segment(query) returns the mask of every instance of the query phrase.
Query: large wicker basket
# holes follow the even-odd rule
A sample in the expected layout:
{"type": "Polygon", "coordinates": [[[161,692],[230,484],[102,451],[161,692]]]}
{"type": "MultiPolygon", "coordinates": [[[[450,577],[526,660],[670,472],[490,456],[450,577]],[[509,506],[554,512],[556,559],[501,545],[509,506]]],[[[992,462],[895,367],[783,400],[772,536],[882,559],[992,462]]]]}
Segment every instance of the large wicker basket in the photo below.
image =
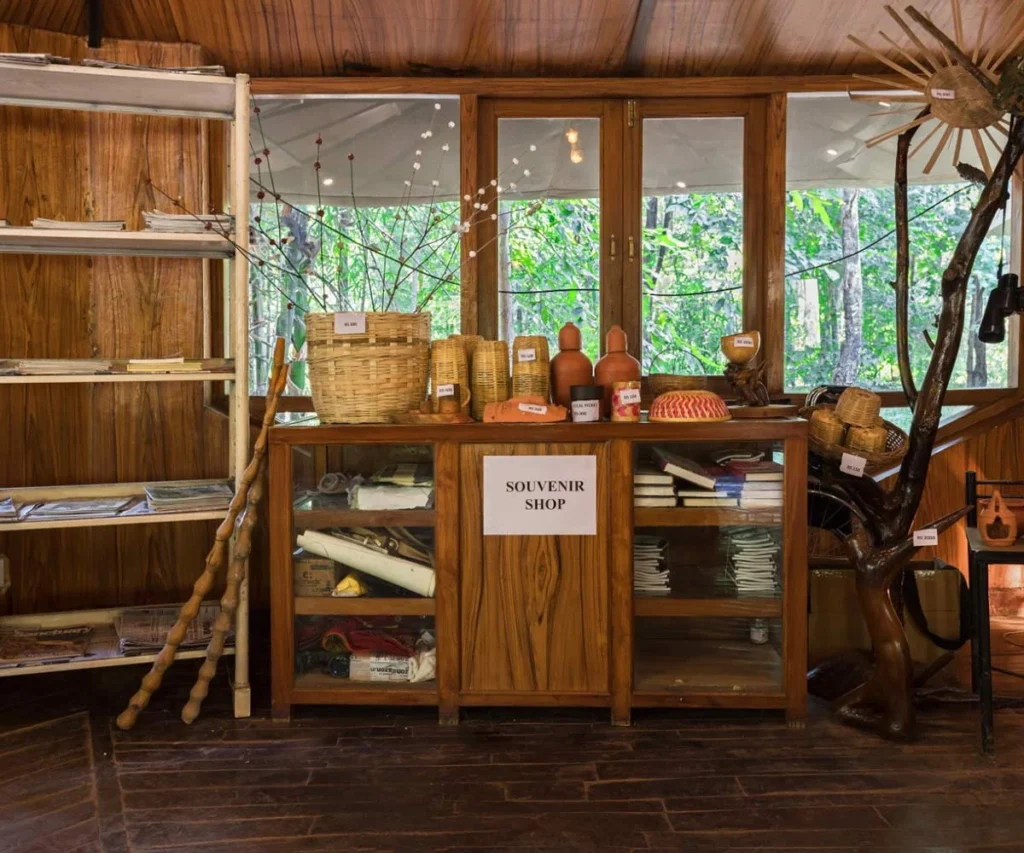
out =
{"type": "MultiPolygon", "coordinates": [[[[823,441],[812,433],[808,436],[809,450],[822,457],[840,462],[844,453],[850,453],[866,459],[865,473],[874,474],[884,470],[900,462],[908,448],[908,438],[905,432],[893,423],[880,418],[876,421],[886,428],[885,451],[875,452],[857,449],[853,450],[841,444],[823,441]]],[[[830,405],[819,405],[801,408],[800,416],[809,420],[814,412],[819,409],[828,409],[834,411],[835,407],[830,405]]]]}
{"type": "Polygon", "coordinates": [[[394,416],[418,408],[426,394],[429,360],[430,314],[366,313],[366,334],[334,334],[334,313],[308,313],[306,319],[308,367],[313,403],[320,420],[325,423],[386,423],[394,416]]]}

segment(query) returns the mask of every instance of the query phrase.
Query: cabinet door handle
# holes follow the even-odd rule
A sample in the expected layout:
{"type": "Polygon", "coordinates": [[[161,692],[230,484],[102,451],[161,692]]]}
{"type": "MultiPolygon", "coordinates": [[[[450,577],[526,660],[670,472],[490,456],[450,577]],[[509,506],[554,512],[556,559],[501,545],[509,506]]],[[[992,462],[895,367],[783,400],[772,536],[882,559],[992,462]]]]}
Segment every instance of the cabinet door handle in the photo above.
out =
{"type": "Polygon", "coordinates": [[[616,257],[617,250],[616,247],[616,238],[614,234],[610,235],[610,257],[613,261],[616,257]]]}
{"type": "Polygon", "coordinates": [[[628,236],[628,259],[632,262],[634,259],[635,254],[634,247],[634,240],[633,236],[628,236]]]}

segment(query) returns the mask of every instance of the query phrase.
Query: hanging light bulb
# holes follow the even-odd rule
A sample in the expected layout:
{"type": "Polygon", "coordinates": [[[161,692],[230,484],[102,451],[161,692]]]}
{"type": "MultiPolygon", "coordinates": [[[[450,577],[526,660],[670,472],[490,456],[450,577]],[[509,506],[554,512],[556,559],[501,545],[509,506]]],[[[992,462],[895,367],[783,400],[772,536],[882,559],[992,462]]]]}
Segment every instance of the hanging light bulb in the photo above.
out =
{"type": "Polygon", "coordinates": [[[566,131],[565,136],[570,145],[574,146],[577,144],[579,136],[577,129],[571,128],[566,131]]]}
{"type": "Polygon", "coordinates": [[[570,152],[570,159],[572,163],[577,164],[581,164],[584,158],[581,150],[573,145],[570,152]]]}

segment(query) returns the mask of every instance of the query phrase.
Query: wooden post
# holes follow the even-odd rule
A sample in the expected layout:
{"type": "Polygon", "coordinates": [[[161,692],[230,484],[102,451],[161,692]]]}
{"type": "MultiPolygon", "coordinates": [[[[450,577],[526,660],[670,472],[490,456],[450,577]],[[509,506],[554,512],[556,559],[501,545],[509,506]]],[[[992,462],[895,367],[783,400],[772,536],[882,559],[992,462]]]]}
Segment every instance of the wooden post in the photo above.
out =
{"type": "Polygon", "coordinates": [[[273,603],[271,624],[272,644],[271,670],[272,678],[272,718],[276,721],[288,721],[290,717],[290,695],[294,682],[294,576],[292,558],[292,546],[294,538],[292,502],[293,480],[292,463],[293,445],[270,441],[269,492],[268,508],[270,547],[271,599],[273,603]]]}
{"type": "Polygon", "coordinates": [[[440,724],[457,725],[459,720],[460,661],[459,562],[459,446],[456,442],[446,441],[435,444],[434,470],[436,503],[435,544],[436,598],[435,609],[435,635],[437,639],[437,665],[439,716],[440,724]]]}
{"type": "Polygon", "coordinates": [[[791,727],[804,727],[807,713],[807,610],[808,604],[807,539],[804,521],[807,517],[807,461],[808,446],[806,438],[794,438],[784,441],[784,523],[783,627],[784,687],[787,699],[786,718],[791,727]]]}
{"type": "Polygon", "coordinates": [[[634,613],[633,589],[633,442],[626,440],[612,440],[610,456],[610,603],[610,636],[611,720],[613,725],[627,726],[631,723],[634,613]]]}

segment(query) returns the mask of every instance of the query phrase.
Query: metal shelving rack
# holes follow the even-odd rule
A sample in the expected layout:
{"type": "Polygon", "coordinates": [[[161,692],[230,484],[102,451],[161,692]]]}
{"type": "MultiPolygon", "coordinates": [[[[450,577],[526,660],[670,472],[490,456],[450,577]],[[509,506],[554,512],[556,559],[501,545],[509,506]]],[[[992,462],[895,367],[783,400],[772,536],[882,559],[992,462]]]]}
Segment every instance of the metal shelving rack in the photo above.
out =
{"type": "MultiPolygon", "coordinates": [[[[0,384],[26,384],[136,382],[226,382],[228,386],[232,475],[237,479],[247,465],[249,446],[248,366],[248,230],[245,226],[249,204],[248,157],[249,135],[249,77],[243,74],[233,78],[143,70],[128,70],[59,65],[42,66],[0,66],[0,105],[223,120],[231,123],[230,210],[236,215],[237,231],[233,239],[240,248],[215,233],[106,232],[0,227],[0,253],[219,259],[231,261],[227,303],[229,317],[223,349],[231,359],[206,372],[184,373],[2,376],[0,384]]],[[[58,527],[92,527],[219,520],[224,512],[201,511],[115,516],[64,521],[24,521],[0,524],[0,533],[58,527]]],[[[250,712],[248,637],[248,578],[242,584],[237,614],[233,688],[235,717],[246,717],[250,712]]],[[[144,494],[146,483],[117,483],[98,485],[0,489],[0,497],[13,497],[23,501],[144,494]]],[[[75,624],[111,624],[122,608],[102,610],[15,616],[0,619],[0,627],[57,627],[75,624]]],[[[56,664],[28,665],[0,670],[0,677],[4,676],[153,662],[155,655],[74,659],[56,664]]],[[[202,650],[178,654],[183,658],[204,656],[202,650]]],[[[204,357],[209,357],[211,343],[207,332],[204,357]]]]}

